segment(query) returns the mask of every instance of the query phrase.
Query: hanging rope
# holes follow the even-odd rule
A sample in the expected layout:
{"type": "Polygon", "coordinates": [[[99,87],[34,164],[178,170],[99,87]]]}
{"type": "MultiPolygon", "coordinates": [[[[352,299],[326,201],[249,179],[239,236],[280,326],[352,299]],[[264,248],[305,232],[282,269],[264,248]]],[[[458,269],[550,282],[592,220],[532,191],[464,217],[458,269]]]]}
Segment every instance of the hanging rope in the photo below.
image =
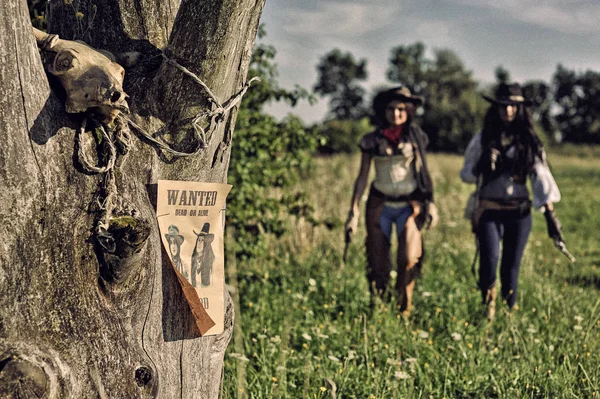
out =
{"type": "Polygon", "coordinates": [[[96,129],[101,132],[102,138],[102,142],[106,147],[104,158],[107,159],[105,166],[94,166],[87,155],[84,147],[82,138],[85,133],[87,125],[87,117],[83,118],[77,137],[77,144],[78,148],[77,153],[78,160],[84,170],[90,173],[99,174],[103,174],[103,179],[100,197],[97,201],[101,214],[94,229],[99,244],[107,251],[111,253],[115,251],[116,245],[112,234],[108,231],[111,218],[116,209],[116,197],[118,192],[115,175],[115,168],[117,157],[117,145],[119,148],[119,153],[125,156],[128,152],[132,145],[132,138],[126,124],[117,122],[114,129],[108,130],[103,124],[99,123],[96,129]]]}
{"type": "Polygon", "coordinates": [[[113,253],[116,249],[116,244],[113,236],[109,230],[111,218],[114,212],[118,212],[116,200],[118,193],[115,175],[115,170],[118,154],[125,156],[133,145],[131,133],[128,127],[130,125],[147,140],[162,151],[176,157],[186,157],[196,155],[210,143],[207,133],[212,133],[223,119],[223,115],[241,102],[242,98],[252,83],[261,79],[255,77],[246,82],[240,90],[229,98],[225,103],[221,104],[207,85],[196,75],[175,61],[167,57],[163,50],[162,56],[169,65],[173,66],[191,78],[202,87],[208,96],[208,100],[213,111],[200,111],[191,121],[197,144],[195,150],[191,152],[183,152],[174,150],[167,144],[156,139],[128,117],[122,113],[116,118],[114,128],[110,129],[102,123],[97,121],[98,129],[102,136],[102,141],[105,145],[105,152],[99,156],[101,160],[107,163],[103,166],[95,166],[86,153],[83,144],[83,138],[87,125],[87,118],[84,117],[77,135],[77,157],[85,172],[97,174],[103,174],[102,191],[97,201],[101,214],[94,229],[97,241],[106,251],[113,253]],[[206,129],[202,127],[201,122],[209,121],[206,129]]]}
{"type": "Polygon", "coordinates": [[[254,77],[244,84],[242,88],[228,99],[224,104],[221,104],[209,87],[196,75],[186,68],[167,56],[163,50],[162,56],[168,64],[176,68],[191,78],[202,87],[208,96],[208,100],[214,108],[212,111],[203,111],[199,113],[193,118],[191,123],[195,133],[196,149],[191,152],[183,152],[174,150],[167,144],[157,140],[140,126],[126,116],[120,113],[120,117],[124,119],[144,137],[150,142],[155,145],[161,150],[173,156],[180,157],[184,157],[196,155],[209,144],[209,136],[207,139],[207,131],[210,133],[215,129],[221,121],[224,114],[240,103],[244,95],[253,83],[261,79],[257,77],[254,77]],[[206,129],[201,126],[202,121],[208,121],[208,126],[206,129]]]}
{"type": "Polygon", "coordinates": [[[126,122],[124,122],[120,117],[115,120],[115,139],[117,148],[122,155],[126,155],[129,151],[133,144],[133,139],[130,131],[126,122]]]}
{"type": "Polygon", "coordinates": [[[103,126],[99,126],[99,130],[101,131],[103,140],[108,144],[108,153],[107,155],[108,159],[106,165],[102,167],[93,166],[86,153],[83,145],[82,138],[85,133],[85,129],[87,124],[87,118],[84,118],[83,120],[77,136],[77,142],[78,152],[77,150],[78,159],[83,169],[90,173],[105,173],[114,167],[116,160],[116,148],[112,140],[107,133],[103,126]]]}
{"type": "Polygon", "coordinates": [[[161,150],[171,155],[179,157],[185,157],[194,155],[198,154],[201,150],[205,148],[206,144],[206,135],[203,129],[199,131],[195,128],[196,137],[198,144],[197,148],[193,152],[187,153],[174,150],[165,143],[157,140],[150,134],[124,114],[120,114],[120,118],[122,118],[127,122],[147,140],[153,144],[161,150]]]}

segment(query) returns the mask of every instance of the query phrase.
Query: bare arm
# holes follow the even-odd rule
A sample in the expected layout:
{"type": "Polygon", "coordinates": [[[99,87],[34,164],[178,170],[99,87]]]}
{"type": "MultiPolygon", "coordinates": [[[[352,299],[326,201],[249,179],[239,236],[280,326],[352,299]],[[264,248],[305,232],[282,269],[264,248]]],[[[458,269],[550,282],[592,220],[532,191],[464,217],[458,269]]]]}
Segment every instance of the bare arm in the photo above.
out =
{"type": "Polygon", "coordinates": [[[370,154],[363,152],[361,159],[360,171],[354,185],[354,190],[351,205],[350,212],[358,216],[359,210],[359,201],[364,192],[367,185],[371,161],[372,156],[370,154]]]}

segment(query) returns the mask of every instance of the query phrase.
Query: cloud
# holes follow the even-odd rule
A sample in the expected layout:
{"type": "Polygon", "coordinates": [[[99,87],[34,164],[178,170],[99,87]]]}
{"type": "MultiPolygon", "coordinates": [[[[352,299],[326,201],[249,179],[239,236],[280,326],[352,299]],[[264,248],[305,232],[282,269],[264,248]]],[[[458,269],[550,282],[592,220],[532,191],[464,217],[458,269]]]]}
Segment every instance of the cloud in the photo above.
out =
{"type": "Polygon", "coordinates": [[[358,37],[397,21],[393,14],[402,8],[402,2],[396,1],[369,2],[356,0],[358,1],[330,1],[326,3],[320,2],[316,6],[308,9],[303,5],[298,8],[290,8],[285,18],[285,32],[291,34],[303,35],[317,32],[323,36],[346,37],[358,37]]]}
{"type": "Polygon", "coordinates": [[[449,21],[433,20],[428,21],[426,20],[422,20],[415,24],[414,36],[424,43],[435,43],[437,47],[450,45],[452,41],[451,36],[455,29],[455,24],[449,21]]]}
{"type": "Polygon", "coordinates": [[[454,0],[458,3],[504,11],[510,18],[542,27],[572,34],[600,33],[600,4],[595,0],[501,0],[454,0]]]}
{"type": "MultiPolygon", "coordinates": [[[[570,68],[597,70],[600,66],[600,54],[596,51],[600,37],[600,0],[422,0],[418,2],[407,0],[267,0],[262,20],[266,25],[268,35],[264,42],[275,46],[277,53],[276,61],[280,68],[279,84],[290,89],[296,83],[308,89],[317,81],[316,66],[320,58],[334,48],[350,52],[358,59],[367,58],[369,78],[363,86],[367,89],[387,84],[385,76],[391,49],[398,45],[407,45],[421,40],[427,47],[429,57],[434,49],[449,48],[458,54],[467,69],[472,70],[476,79],[488,82],[494,81],[493,69],[501,64],[508,68],[513,78],[522,81],[530,79],[550,79],[555,65],[559,62],[570,68]]],[[[308,121],[318,120],[327,110],[327,99],[313,107],[303,104],[291,111],[298,114],[308,121]]],[[[285,107],[278,105],[272,107],[277,115],[285,115],[285,107]]]]}

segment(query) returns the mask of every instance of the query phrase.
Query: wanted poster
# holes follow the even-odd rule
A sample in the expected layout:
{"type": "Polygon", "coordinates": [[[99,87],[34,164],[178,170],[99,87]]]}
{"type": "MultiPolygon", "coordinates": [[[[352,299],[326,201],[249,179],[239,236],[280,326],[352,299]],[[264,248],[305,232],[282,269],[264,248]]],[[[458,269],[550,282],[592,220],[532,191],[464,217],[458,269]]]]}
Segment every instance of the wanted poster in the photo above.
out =
{"type": "Polygon", "coordinates": [[[162,242],[202,335],[214,335],[224,332],[224,218],[225,200],[232,186],[226,184],[163,180],[158,180],[157,214],[162,242]]]}

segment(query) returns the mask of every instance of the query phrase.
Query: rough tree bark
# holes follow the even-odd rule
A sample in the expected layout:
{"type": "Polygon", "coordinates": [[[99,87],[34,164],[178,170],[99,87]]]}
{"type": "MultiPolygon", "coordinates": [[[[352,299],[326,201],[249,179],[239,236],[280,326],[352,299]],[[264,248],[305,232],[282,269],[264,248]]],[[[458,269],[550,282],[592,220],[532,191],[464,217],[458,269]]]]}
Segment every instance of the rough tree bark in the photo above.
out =
{"type": "MultiPolygon", "coordinates": [[[[0,247],[0,398],[218,398],[224,352],[231,336],[234,309],[227,293],[225,332],[219,336],[199,336],[172,269],[165,263],[154,210],[152,185],[161,179],[225,182],[229,161],[229,150],[237,109],[228,112],[211,136],[207,147],[196,157],[172,159],[139,138],[116,173],[119,200],[138,211],[136,218],[150,226],[150,234],[141,251],[124,259],[103,261],[92,236],[97,214],[96,196],[102,184],[102,176],[83,173],[74,155],[74,137],[82,117],[64,112],[64,93],[50,84],[42,65],[29,19],[26,0],[4,0],[0,12],[0,247]]],[[[91,0],[49,1],[49,31],[65,39],[82,39],[94,47],[116,52],[137,50],[143,53],[142,62],[126,71],[125,90],[130,96],[131,119],[149,132],[169,132],[159,137],[181,150],[193,150],[188,119],[209,106],[205,91],[190,78],[163,61],[161,50],[202,79],[222,103],[243,86],[264,0],[91,0]]]]}

